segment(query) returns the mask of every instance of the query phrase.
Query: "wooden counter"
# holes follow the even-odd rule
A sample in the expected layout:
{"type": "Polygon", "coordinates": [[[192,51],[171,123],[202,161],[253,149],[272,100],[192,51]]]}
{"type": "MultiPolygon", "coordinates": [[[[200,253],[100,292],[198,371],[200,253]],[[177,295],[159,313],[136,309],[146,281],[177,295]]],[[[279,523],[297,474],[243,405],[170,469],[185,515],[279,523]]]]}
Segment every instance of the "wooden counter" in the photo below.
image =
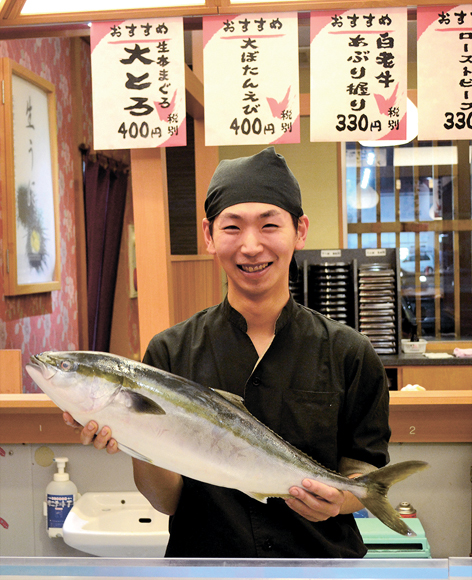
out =
{"type": "Polygon", "coordinates": [[[390,391],[390,423],[392,431],[391,442],[406,442],[410,443],[429,442],[472,442],[472,390],[435,390],[433,391],[419,391],[415,392],[395,391],[390,391]]]}
{"type": "Polygon", "coordinates": [[[67,426],[62,419],[62,412],[46,394],[0,394],[0,444],[45,443],[80,443],[79,430],[67,426]]]}
{"type": "MultiPolygon", "coordinates": [[[[429,392],[390,392],[390,423],[392,431],[391,442],[472,442],[472,390],[453,390],[441,391],[437,390],[429,392]]],[[[0,444],[43,443],[79,443],[79,431],[65,425],[62,418],[62,411],[44,394],[0,394],[0,444]]]]}

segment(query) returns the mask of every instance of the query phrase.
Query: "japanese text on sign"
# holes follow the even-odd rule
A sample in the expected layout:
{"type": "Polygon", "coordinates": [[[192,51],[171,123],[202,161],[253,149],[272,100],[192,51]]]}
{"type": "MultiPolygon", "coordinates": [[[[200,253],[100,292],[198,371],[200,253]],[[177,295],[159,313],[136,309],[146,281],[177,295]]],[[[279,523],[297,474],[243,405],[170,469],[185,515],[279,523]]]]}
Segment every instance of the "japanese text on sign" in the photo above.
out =
{"type": "Polygon", "coordinates": [[[92,73],[94,136],[94,148],[99,149],[108,149],[186,145],[185,116],[185,95],[183,37],[183,18],[168,18],[163,21],[156,19],[116,22],[97,23],[92,25],[92,73]]]}
{"type": "Polygon", "coordinates": [[[311,16],[311,141],[317,141],[395,139],[404,139],[406,131],[406,10],[395,9],[353,10],[342,12],[313,12],[311,16]]]}
{"type": "Polygon", "coordinates": [[[299,141],[298,46],[296,13],[288,13],[281,15],[276,14],[205,17],[203,23],[204,39],[205,105],[212,115],[205,115],[205,136],[207,145],[249,144],[299,141]],[[221,77],[229,69],[232,73],[227,82],[221,84],[221,77]],[[286,71],[286,75],[280,75],[281,66],[286,71]]]}
{"type": "Polygon", "coordinates": [[[472,6],[443,7],[439,6],[418,10],[418,101],[421,105],[419,117],[419,139],[463,139],[472,137],[472,6]],[[443,86],[448,86],[448,91],[436,91],[430,93],[433,86],[437,86],[439,79],[443,86]],[[434,61],[434,68],[430,65],[434,61]],[[432,100],[429,104],[426,99],[432,100]]]}

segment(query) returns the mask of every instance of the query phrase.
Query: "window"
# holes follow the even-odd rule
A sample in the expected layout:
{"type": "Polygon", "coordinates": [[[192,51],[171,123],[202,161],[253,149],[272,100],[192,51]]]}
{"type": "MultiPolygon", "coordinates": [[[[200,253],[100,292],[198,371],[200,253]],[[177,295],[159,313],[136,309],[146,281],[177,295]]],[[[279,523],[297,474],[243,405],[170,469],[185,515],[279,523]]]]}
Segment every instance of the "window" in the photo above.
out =
{"type": "Polygon", "coordinates": [[[468,141],[446,142],[424,142],[415,140],[405,145],[390,147],[365,147],[357,143],[345,143],[346,182],[345,187],[349,248],[398,248],[405,333],[410,332],[411,324],[416,322],[419,336],[441,339],[470,339],[472,335],[471,263],[472,245],[470,145],[468,141]]]}

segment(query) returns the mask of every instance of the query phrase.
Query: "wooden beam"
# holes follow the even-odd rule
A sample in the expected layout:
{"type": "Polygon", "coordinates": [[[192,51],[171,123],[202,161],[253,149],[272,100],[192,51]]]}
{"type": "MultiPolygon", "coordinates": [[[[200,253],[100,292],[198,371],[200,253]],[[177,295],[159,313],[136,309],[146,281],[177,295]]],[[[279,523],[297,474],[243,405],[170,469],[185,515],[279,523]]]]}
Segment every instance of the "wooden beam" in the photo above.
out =
{"type": "MultiPolygon", "coordinates": [[[[192,62],[194,75],[201,85],[202,105],[202,116],[194,119],[195,170],[196,184],[196,210],[197,232],[197,246],[199,254],[206,254],[206,246],[203,236],[202,222],[205,216],[204,205],[209,184],[212,176],[219,162],[219,148],[215,146],[205,146],[203,94],[203,35],[201,30],[194,30],[192,33],[192,62]]],[[[216,304],[221,301],[221,269],[216,258],[213,262],[213,298],[212,303],[216,304]]]]}
{"type": "Polygon", "coordinates": [[[185,69],[185,78],[186,100],[186,108],[188,113],[195,119],[203,119],[204,115],[204,101],[203,84],[186,64],[185,69]]]}
{"type": "Polygon", "coordinates": [[[90,37],[90,29],[87,23],[75,24],[64,24],[60,23],[56,24],[48,23],[50,24],[23,26],[3,26],[0,20],[1,40],[19,39],[28,38],[38,38],[59,37],[63,38],[80,37],[90,37]]]}
{"type": "Polygon", "coordinates": [[[172,325],[174,316],[171,268],[170,259],[170,243],[166,162],[165,148],[131,149],[131,166],[133,209],[135,229],[136,259],[140,346],[142,357],[151,338],[157,333],[172,325]]]}
{"type": "Polygon", "coordinates": [[[303,93],[301,94],[300,95],[300,116],[302,117],[304,116],[309,117],[310,115],[310,94],[308,93],[303,93]]]}
{"type": "Polygon", "coordinates": [[[349,233],[370,233],[393,232],[421,232],[425,231],[444,232],[455,231],[459,232],[463,231],[468,232],[472,231],[472,221],[469,219],[455,219],[453,220],[438,220],[427,222],[394,222],[350,223],[348,226],[349,233]]]}
{"type": "MultiPolygon", "coordinates": [[[[188,78],[192,80],[192,84],[187,90],[192,89],[194,93],[195,97],[199,99],[200,108],[198,110],[199,116],[193,115],[194,121],[195,162],[196,184],[196,208],[197,230],[197,241],[198,253],[202,254],[206,253],[206,246],[203,238],[202,221],[205,216],[204,208],[204,204],[209,183],[214,172],[219,162],[219,148],[215,146],[206,146],[205,141],[204,118],[204,94],[202,81],[203,79],[203,36],[200,30],[192,32],[192,61],[195,72],[188,78]]],[[[189,109],[189,104],[187,101],[187,109],[189,109]]]]}
{"type": "Polygon", "coordinates": [[[83,187],[82,156],[78,146],[86,141],[83,132],[83,111],[81,67],[81,45],[82,41],[79,37],[71,40],[71,89],[72,111],[81,111],[81,115],[72,115],[73,142],[74,146],[72,153],[74,173],[75,215],[76,249],[77,284],[78,327],[79,337],[79,350],[88,350],[88,314],[87,291],[87,271],[86,248],[85,217],[83,187]]]}
{"type": "Polygon", "coordinates": [[[194,124],[195,154],[196,201],[197,236],[198,254],[206,254],[206,245],[203,238],[202,220],[205,216],[204,205],[209,184],[213,174],[219,162],[219,147],[205,146],[204,119],[195,119],[194,124]]]}
{"type": "Polygon", "coordinates": [[[17,18],[20,14],[26,0],[5,0],[2,4],[0,11],[0,19],[12,19],[17,18]]]}
{"type": "Polygon", "coordinates": [[[191,31],[191,40],[192,62],[192,70],[195,74],[198,79],[203,83],[204,78],[203,65],[203,29],[197,29],[191,31]]]}
{"type": "MultiPolygon", "coordinates": [[[[12,8],[4,13],[8,16],[0,15],[4,18],[0,23],[0,28],[2,24],[10,26],[17,26],[42,25],[50,23],[84,23],[101,21],[146,18],[161,17],[184,16],[215,15],[218,13],[218,9],[213,0],[206,0],[205,6],[172,6],[156,8],[141,8],[114,10],[86,11],[66,13],[56,12],[58,13],[24,15],[18,14],[12,8]]],[[[16,0],[11,3],[14,4],[16,0]]]]}

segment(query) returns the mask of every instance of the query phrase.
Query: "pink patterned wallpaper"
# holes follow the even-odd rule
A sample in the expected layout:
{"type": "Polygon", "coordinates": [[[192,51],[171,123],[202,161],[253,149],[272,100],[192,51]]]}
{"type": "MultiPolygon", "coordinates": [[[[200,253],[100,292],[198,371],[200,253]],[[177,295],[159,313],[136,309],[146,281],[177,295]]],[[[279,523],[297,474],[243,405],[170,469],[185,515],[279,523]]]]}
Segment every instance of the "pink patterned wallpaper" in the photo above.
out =
{"type": "MultiPolygon", "coordinates": [[[[60,217],[61,290],[49,293],[11,297],[4,297],[3,275],[0,279],[0,349],[21,349],[23,367],[29,360],[30,355],[47,350],[75,350],[79,348],[77,293],[76,233],[73,155],[79,144],[73,141],[73,121],[77,121],[77,111],[72,111],[71,86],[71,40],[66,38],[41,38],[20,40],[0,41],[0,57],[7,57],[11,59],[53,83],[56,87],[59,171],[60,217]]],[[[117,283],[121,298],[115,311],[113,324],[118,329],[114,334],[118,337],[113,352],[132,358],[139,358],[139,328],[137,298],[130,299],[128,293],[128,224],[133,223],[131,191],[128,191],[120,256],[121,279],[117,283]]],[[[81,122],[82,129],[81,142],[93,148],[90,46],[87,42],[81,40],[80,55],[81,66],[82,108],[81,122]]],[[[0,197],[0,272],[3,272],[3,253],[4,219],[0,197]]],[[[24,392],[36,392],[40,391],[23,369],[24,392]]],[[[116,151],[106,153],[129,164],[129,151],[116,151]]]]}
{"type": "MultiPolygon", "coordinates": [[[[21,349],[23,366],[28,362],[30,355],[46,350],[73,350],[78,348],[78,325],[75,227],[75,210],[72,154],[76,146],[73,141],[72,131],[71,82],[71,68],[70,39],[43,38],[19,40],[0,41],[0,57],[8,57],[53,83],[56,87],[59,173],[60,214],[61,290],[48,293],[11,297],[4,297],[3,276],[0,280],[0,349],[21,349]]],[[[39,390],[23,370],[24,392],[35,392],[39,390]]],[[[4,216],[0,201],[0,245],[4,243],[4,216]]],[[[84,137],[91,140],[91,117],[84,121],[84,137]]],[[[83,52],[84,71],[90,68],[86,45],[83,52]]],[[[90,90],[90,75],[83,84],[85,92],[90,90]]],[[[3,250],[0,254],[0,271],[3,272],[3,250]]]]}

